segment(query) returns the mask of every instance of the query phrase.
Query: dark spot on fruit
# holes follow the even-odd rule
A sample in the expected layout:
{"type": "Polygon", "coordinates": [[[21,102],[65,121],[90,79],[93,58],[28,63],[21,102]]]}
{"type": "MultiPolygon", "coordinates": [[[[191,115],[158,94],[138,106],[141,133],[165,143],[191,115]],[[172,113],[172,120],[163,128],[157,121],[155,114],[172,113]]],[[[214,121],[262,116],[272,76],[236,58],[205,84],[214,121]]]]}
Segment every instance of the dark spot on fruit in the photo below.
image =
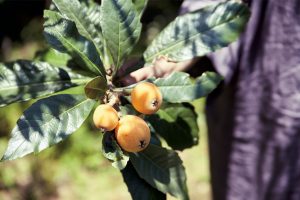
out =
{"type": "Polygon", "coordinates": [[[146,140],[141,140],[139,146],[141,148],[145,148],[146,144],[147,145],[145,141],[146,140]]]}
{"type": "Polygon", "coordinates": [[[157,106],[159,102],[155,99],[155,101],[154,99],[151,103],[153,107],[157,107],[157,106]]]}

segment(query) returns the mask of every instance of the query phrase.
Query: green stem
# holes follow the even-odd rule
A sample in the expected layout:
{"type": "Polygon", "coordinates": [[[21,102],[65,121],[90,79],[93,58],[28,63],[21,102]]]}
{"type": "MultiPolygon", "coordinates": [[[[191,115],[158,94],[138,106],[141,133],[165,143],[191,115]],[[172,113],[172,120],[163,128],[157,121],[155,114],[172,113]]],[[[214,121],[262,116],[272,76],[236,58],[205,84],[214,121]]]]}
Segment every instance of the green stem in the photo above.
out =
{"type": "Polygon", "coordinates": [[[133,88],[114,88],[113,90],[114,92],[124,94],[126,96],[130,94],[133,88]]]}

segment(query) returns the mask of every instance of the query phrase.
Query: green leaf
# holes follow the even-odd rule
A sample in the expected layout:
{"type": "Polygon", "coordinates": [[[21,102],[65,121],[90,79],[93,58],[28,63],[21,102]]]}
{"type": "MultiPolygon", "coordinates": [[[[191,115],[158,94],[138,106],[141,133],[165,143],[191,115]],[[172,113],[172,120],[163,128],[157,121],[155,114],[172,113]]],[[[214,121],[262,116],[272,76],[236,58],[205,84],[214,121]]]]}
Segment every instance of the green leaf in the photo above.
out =
{"type": "Polygon", "coordinates": [[[89,41],[85,38],[81,36],[78,32],[76,28],[75,23],[65,18],[57,12],[53,11],[45,10],[44,13],[45,22],[44,25],[44,34],[49,44],[55,49],[63,53],[67,53],[73,57],[77,62],[79,66],[86,70],[88,70],[105,78],[105,72],[98,54],[94,44],[89,41]]]}
{"type": "Polygon", "coordinates": [[[156,57],[161,55],[166,56],[173,61],[182,61],[191,59],[197,56],[201,56],[226,46],[238,39],[239,35],[241,34],[245,27],[250,15],[250,12],[248,8],[245,4],[232,1],[225,1],[225,2],[203,8],[191,13],[186,14],[178,17],[163,30],[153,41],[144,53],[144,58],[147,63],[151,63],[156,57]]]}
{"type": "Polygon", "coordinates": [[[8,63],[0,63],[0,107],[5,106],[11,103],[29,100],[47,95],[72,87],[84,84],[90,80],[90,78],[74,73],[71,70],[51,66],[50,64],[43,62],[32,62],[24,60],[19,60],[19,61],[8,63]]]}
{"type": "Polygon", "coordinates": [[[88,116],[95,104],[95,101],[87,99],[84,95],[57,95],[39,100],[26,110],[17,122],[16,126],[12,131],[12,136],[9,141],[8,146],[1,161],[7,160],[11,160],[22,157],[33,152],[37,153],[65,139],[79,128],[88,116]]]}
{"type": "Polygon", "coordinates": [[[123,116],[128,115],[139,115],[140,113],[136,111],[132,105],[130,104],[125,105],[119,106],[121,112],[123,116]]]}
{"type": "Polygon", "coordinates": [[[94,44],[99,54],[101,59],[103,60],[103,38],[101,29],[100,24],[100,13],[99,6],[94,5],[89,8],[86,5],[82,4],[77,0],[53,0],[54,3],[61,13],[69,19],[75,23],[79,33],[94,44]]]}
{"type": "Polygon", "coordinates": [[[102,150],[103,154],[106,158],[112,162],[112,166],[120,170],[124,169],[126,166],[129,159],[128,155],[124,154],[124,153],[117,143],[114,137],[114,133],[110,132],[105,132],[102,139],[102,150]]]}
{"type": "Polygon", "coordinates": [[[161,142],[160,139],[155,132],[154,128],[151,126],[152,125],[148,123],[148,125],[150,129],[151,135],[150,142],[151,144],[161,146],[161,142]]]}
{"type": "Polygon", "coordinates": [[[207,96],[211,92],[215,89],[222,80],[221,76],[213,72],[206,72],[204,73],[194,81],[190,78],[189,74],[182,72],[175,72],[164,78],[160,78],[153,81],[155,85],[159,87],[159,88],[162,93],[164,101],[173,103],[188,102],[192,101],[201,97],[207,96]]]}
{"type": "Polygon", "coordinates": [[[85,88],[84,88],[86,96],[91,99],[100,99],[104,96],[107,89],[108,89],[106,80],[102,77],[98,76],[99,77],[96,77],[86,84],[85,88]]]}
{"type": "Polygon", "coordinates": [[[131,163],[132,162],[128,162],[127,166],[121,171],[124,181],[126,184],[133,200],[166,200],[166,195],[163,193],[154,188],[144,180],[141,178],[139,176],[131,163]]]}
{"type": "Polygon", "coordinates": [[[144,12],[144,10],[145,10],[148,3],[148,0],[133,0],[133,3],[136,9],[139,14],[140,18],[141,18],[141,17],[144,12]]]}
{"type": "Polygon", "coordinates": [[[162,192],[172,194],[170,195],[174,196],[179,199],[185,200],[189,199],[188,194],[186,183],[186,177],[185,170],[182,164],[182,162],[177,153],[174,151],[150,144],[143,152],[133,154],[132,152],[130,155],[130,160],[140,177],[147,181],[148,183],[162,192]]]}
{"type": "Polygon", "coordinates": [[[131,0],[102,0],[101,9],[101,25],[106,43],[106,48],[108,49],[113,62],[112,64],[114,73],[119,69],[123,62],[125,57],[131,52],[134,46],[137,42],[139,38],[141,31],[141,25],[140,21],[139,14],[136,10],[131,0]]]}
{"type": "Polygon", "coordinates": [[[146,116],[145,120],[149,122],[154,129],[156,133],[166,140],[167,144],[175,150],[183,150],[198,144],[199,137],[198,132],[199,134],[199,129],[197,123],[197,116],[194,109],[191,105],[187,106],[180,104],[167,104],[162,106],[160,110],[155,114],[146,116]]]}
{"type": "Polygon", "coordinates": [[[59,66],[67,66],[69,60],[70,62],[71,58],[68,54],[62,53],[54,49],[50,48],[47,49],[36,53],[34,60],[37,61],[41,61],[46,62],[52,65],[59,66]]]}

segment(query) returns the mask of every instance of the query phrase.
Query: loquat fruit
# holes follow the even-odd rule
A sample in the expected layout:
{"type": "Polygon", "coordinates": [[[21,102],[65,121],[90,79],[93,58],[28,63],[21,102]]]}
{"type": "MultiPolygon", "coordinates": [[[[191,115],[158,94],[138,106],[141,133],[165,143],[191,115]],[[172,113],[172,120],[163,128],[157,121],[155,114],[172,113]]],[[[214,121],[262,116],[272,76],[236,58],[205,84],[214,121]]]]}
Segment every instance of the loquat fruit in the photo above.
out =
{"type": "Polygon", "coordinates": [[[125,115],[125,116],[121,118],[118,125],[115,130],[115,137],[120,147],[128,152],[138,152],[143,150],[149,145],[151,136],[150,134],[150,130],[147,124],[142,118],[132,115],[125,115]]]}
{"type": "Polygon", "coordinates": [[[117,111],[110,105],[106,104],[100,104],[95,110],[93,116],[93,121],[96,127],[100,129],[104,129],[106,131],[112,131],[118,124],[118,122],[119,120],[117,111]]]}
{"type": "Polygon", "coordinates": [[[135,86],[131,93],[131,98],[133,107],[138,111],[141,113],[146,114],[152,114],[156,112],[160,107],[162,103],[162,95],[158,87],[151,83],[147,82],[141,82],[135,86]]]}

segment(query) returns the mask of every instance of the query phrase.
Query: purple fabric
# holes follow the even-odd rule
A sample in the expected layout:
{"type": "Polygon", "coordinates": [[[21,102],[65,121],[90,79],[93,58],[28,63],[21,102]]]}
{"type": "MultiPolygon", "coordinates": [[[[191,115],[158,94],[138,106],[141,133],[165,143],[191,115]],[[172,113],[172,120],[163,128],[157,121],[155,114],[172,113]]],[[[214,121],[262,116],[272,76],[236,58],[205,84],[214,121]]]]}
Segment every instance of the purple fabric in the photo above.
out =
{"type": "Polygon", "coordinates": [[[300,0],[251,0],[250,5],[252,14],[246,31],[237,43],[229,48],[224,49],[211,55],[216,70],[225,76],[225,83],[209,96],[207,106],[207,116],[209,135],[210,153],[213,196],[215,200],[300,200],[300,0]]]}

